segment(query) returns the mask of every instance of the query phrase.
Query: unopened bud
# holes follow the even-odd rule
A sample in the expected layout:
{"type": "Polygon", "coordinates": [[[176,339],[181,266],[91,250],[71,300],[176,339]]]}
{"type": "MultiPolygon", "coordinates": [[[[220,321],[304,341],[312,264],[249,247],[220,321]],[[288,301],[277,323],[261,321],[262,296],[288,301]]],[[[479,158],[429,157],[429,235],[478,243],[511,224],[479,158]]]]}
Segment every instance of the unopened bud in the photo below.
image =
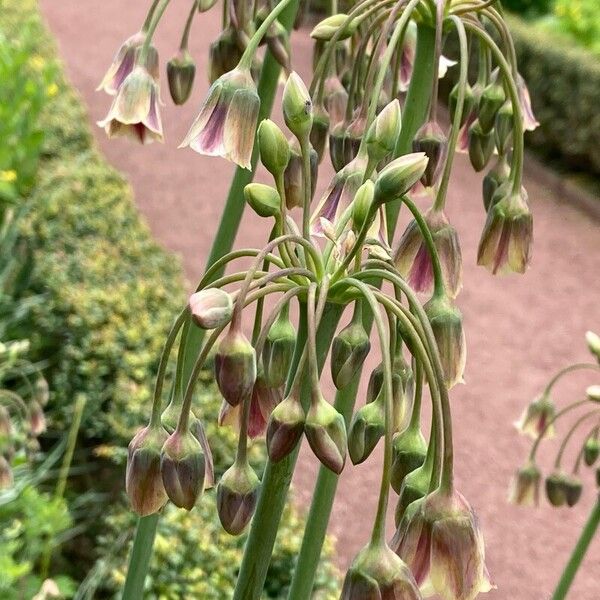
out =
{"type": "Polygon", "coordinates": [[[41,407],[37,401],[34,400],[30,402],[29,409],[29,425],[31,433],[36,437],[40,435],[46,431],[46,421],[44,413],[41,407]]]}
{"type": "Polygon", "coordinates": [[[289,144],[285,136],[281,130],[274,122],[269,119],[265,119],[259,124],[257,135],[261,161],[269,173],[275,177],[280,176],[285,170],[288,165],[290,157],[290,149],[289,144]]]}
{"type": "Polygon", "coordinates": [[[264,376],[266,384],[270,387],[277,388],[283,386],[286,382],[293,356],[296,342],[296,332],[289,318],[287,310],[281,312],[269,330],[263,348],[262,359],[264,370],[264,376]]]}
{"type": "Polygon", "coordinates": [[[474,169],[478,172],[484,169],[493,154],[494,146],[494,139],[492,130],[486,133],[482,128],[480,122],[477,120],[470,126],[468,134],[469,139],[468,144],[468,150],[470,161],[474,169]]]}
{"type": "Polygon", "coordinates": [[[429,319],[437,344],[444,375],[444,381],[448,389],[459,383],[464,383],[463,377],[466,361],[466,346],[461,313],[451,299],[445,295],[441,296],[434,296],[423,306],[429,319]]]}
{"type": "Polygon", "coordinates": [[[330,130],[329,139],[329,152],[332,165],[335,171],[338,172],[351,161],[352,157],[347,155],[346,151],[350,143],[348,140],[347,123],[341,121],[330,130]]]}
{"type": "Polygon", "coordinates": [[[506,96],[502,85],[496,83],[492,83],[485,87],[482,93],[479,101],[478,114],[478,118],[481,128],[484,133],[490,133],[493,127],[496,116],[499,110],[505,102],[506,96]]]}
{"type": "Polygon", "coordinates": [[[244,196],[247,202],[256,213],[263,218],[272,217],[278,215],[280,211],[281,200],[278,191],[271,186],[259,183],[250,183],[244,187],[244,196]]]}
{"type": "Polygon", "coordinates": [[[494,129],[495,144],[499,154],[504,155],[509,151],[510,142],[512,138],[514,119],[512,104],[510,101],[506,101],[502,106],[496,115],[494,129]]]}
{"type": "Polygon", "coordinates": [[[431,469],[427,467],[427,460],[421,466],[415,469],[406,475],[402,482],[397,505],[395,511],[395,524],[398,527],[409,505],[422,498],[428,493],[431,480],[431,469]]]}
{"type": "MultiPolygon", "coordinates": [[[[460,125],[462,126],[475,107],[475,96],[472,88],[467,82],[465,89],[464,99],[460,125]]],[[[456,84],[453,88],[449,96],[449,109],[452,122],[454,119],[459,92],[459,84],[456,84]]]]}
{"type": "Polygon", "coordinates": [[[586,340],[589,350],[597,359],[600,363],[600,336],[595,333],[591,331],[586,331],[586,340]]]}
{"type": "Polygon", "coordinates": [[[369,179],[359,188],[354,197],[352,205],[352,229],[358,234],[368,222],[371,212],[371,208],[374,196],[374,183],[369,179]]]}
{"type": "Polygon", "coordinates": [[[0,453],[0,490],[11,488],[13,484],[14,480],[12,470],[8,462],[4,456],[0,453]]]}
{"type": "Polygon", "coordinates": [[[340,28],[344,27],[343,31],[337,39],[339,42],[352,36],[356,30],[358,23],[358,19],[352,19],[347,25],[348,15],[342,13],[338,13],[324,19],[315,26],[309,35],[314,39],[324,41],[330,41],[332,38],[340,28]]]}
{"type": "Polygon", "coordinates": [[[509,493],[509,501],[515,505],[524,506],[537,506],[539,503],[539,491],[541,474],[537,466],[533,463],[529,463],[518,470],[513,479],[509,493]]]}
{"type": "Polygon", "coordinates": [[[575,506],[579,501],[581,497],[583,489],[583,485],[581,480],[574,475],[569,475],[565,477],[565,481],[564,486],[566,502],[569,507],[575,506]]]}
{"type": "Polygon", "coordinates": [[[235,69],[239,62],[243,51],[237,41],[237,32],[230,26],[223,30],[219,36],[209,47],[209,66],[208,70],[210,83],[217,81],[222,75],[235,69]]]}
{"type": "Polygon", "coordinates": [[[401,123],[401,111],[399,101],[395,99],[384,107],[368,129],[366,136],[367,151],[370,159],[377,163],[384,159],[394,151],[400,131],[401,123]]]}
{"type": "Polygon", "coordinates": [[[195,62],[187,50],[180,50],[178,54],[167,62],[167,73],[170,95],[176,105],[183,105],[189,98],[191,94],[195,77],[196,67],[195,62]]]}
{"type": "Polygon", "coordinates": [[[600,402],[600,385],[591,385],[593,386],[589,386],[586,390],[586,394],[589,400],[596,402],[600,402]]]}
{"type": "Polygon", "coordinates": [[[310,133],[313,121],[312,106],[310,95],[304,83],[300,77],[296,72],[291,72],[284,87],[282,105],[285,123],[290,130],[298,139],[302,139],[310,133]]]}
{"type": "Polygon", "coordinates": [[[160,465],[162,448],[168,437],[167,432],[160,426],[148,426],[138,432],[129,444],[126,474],[126,491],[134,511],[141,516],[146,516],[158,512],[168,500],[162,479],[160,465]]]}
{"type": "Polygon", "coordinates": [[[587,466],[592,466],[596,461],[600,455],[600,440],[596,434],[589,437],[586,441],[584,445],[583,454],[584,461],[587,466]]]}
{"type": "Polygon", "coordinates": [[[546,497],[551,505],[557,507],[564,505],[566,502],[566,475],[558,470],[548,476],[545,481],[545,485],[546,497]]]}
{"type": "Polygon", "coordinates": [[[305,430],[306,437],[312,450],[321,463],[335,473],[340,474],[344,467],[347,443],[345,423],[342,415],[322,397],[319,390],[313,390],[313,397],[310,408],[306,417],[305,430]]]}
{"type": "Polygon", "coordinates": [[[355,465],[362,463],[368,458],[379,441],[385,433],[385,412],[384,397],[381,392],[376,400],[363,406],[354,414],[348,434],[348,450],[352,463],[355,465]]]}
{"type": "Polygon", "coordinates": [[[239,464],[235,462],[223,475],[217,486],[217,509],[222,526],[231,535],[240,535],[249,523],[255,511],[260,485],[260,481],[256,474],[248,464],[239,464]]]}
{"type": "Polygon", "coordinates": [[[507,182],[510,174],[510,168],[504,155],[499,155],[495,164],[484,177],[482,183],[483,201],[486,212],[492,207],[495,201],[498,201],[502,198],[496,194],[500,187],[507,182]]]}
{"type": "Polygon", "coordinates": [[[207,12],[209,10],[216,4],[217,0],[197,0],[198,11],[201,13],[203,12],[207,12]]]}
{"type": "Polygon", "coordinates": [[[233,309],[232,299],[229,293],[218,288],[207,288],[193,294],[189,297],[188,306],[194,323],[199,327],[203,329],[210,330],[226,325],[230,320],[232,315],[233,309]]]}
{"type": "Polygon", "coordinates": [[[375,203],[378,204],[394,200],[407,193],[422,176],[427,166],[428,159],[424,152],[418,152],[401,156],[390,163],[381,171],[376,181],[374,199],[375,203]]]}
{"type": "Polygon", "coordinates": [[[279,405],[275,407],[271,415],[267,429],[267,434],[266,438],[269,457],[273,462],[278,462],[287,456],[295,447],[298,443],[303,433],[306,416],[304,410],[297,397],[292,394],[283,400],[279,405]]]}
{"type": "MultiPolygon", "coordinates": [[[[304,184],[302,162],[302,156],[292,148],[289,162],[284,174],[284,185],[286,204],[287,208],[291,210],[296,207],[302,206],[304,202],[304,184]]],[[[314,195],[316,186],[318,171],[318,157],[316,151],[311,148],[310,164],[311,170],[311,200],[314,195]]]]}
{"type": "Polygon", "coordinates": [[[427,451],[427,443],[419,427],[409,426],[401,432],[396,434],[393,439],[393,459],[391,473],[391,484],[396,493],[400,493],[403,481],[408,474],[423,465],[427,451]]]}
{"type": "Polygon", "coordinates": [[[191,432],[182,433],[177,430],[169,436],[162,449],[160,467],[163,484],[168,497],[176,506],[190,510],[194,507],[203,490],[205,477],[205,458],[200,443],[191,432]]]}
{"type": "Polygon", "coordinates": [[[446,158],[448,149],[448,139],[439,125],[436,121],[429,121],[422,126],[416,133],[412,143],[413,152],[424,152],[428,159],[428,163],[421,177],[421,181],[425,187],[430,187],[436,184],[440,174],[446,158]]]}
{"type": "Polygon", "coordinates": [[[338,389],[342,389],[348,385],[354,376],[360,369],[370,350],[371,344],[367,333],[363,325],[361,317],[355,319],[335,337],[332,344],[331,367],[332,378],[335,385],[338,389]]]}
{"type": "Polygon", "coordinates": [[[257,374],[256,354],[254,349],[242,332],[231,329],[221,342],[215,356],[215,371],[218,387],[226,401],[233,406],[237,406],[251,395],[257,374]]]}
{"type": "Polygon", "coordinates": [[[330,121],[328,113],[323,106],[317,105],[314,110],[312,127],[310,135],[310,142],[317,153],[319,164],[322,160],[328,136],[330,121]]]}

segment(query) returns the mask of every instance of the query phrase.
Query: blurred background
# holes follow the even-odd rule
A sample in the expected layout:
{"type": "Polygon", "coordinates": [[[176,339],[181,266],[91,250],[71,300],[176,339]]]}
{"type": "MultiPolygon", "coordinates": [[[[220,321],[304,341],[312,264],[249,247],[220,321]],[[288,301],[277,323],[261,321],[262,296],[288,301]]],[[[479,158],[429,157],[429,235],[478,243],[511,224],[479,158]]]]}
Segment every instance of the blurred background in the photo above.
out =
{"type": "MultiPolygon", "coordinates": [[[[157,360],[170,322],[203,271],[233,171],[231,163],[177,148],[206,94],[208,47],[221,31],[219,9],[200,16],[193,28],[190,49],[199,69],[192,99],[183,107],[175,107],[163,89],[165,144],[139,147],[125,140],[108,141],[96,122],[105,117],[109,100],[95,90],[121,41],[140,28],[145,3],[77,0],[3,0],[0,4],[0,310],[0,398],[16,394],[29,406],[42,405],[40,431],[33,436],[31,424],[12,416],[10,457],[5,453],[11,481],[0,494],[0,597],[10,600],[25,598],[112,598],[120,592],[135,520],[122,497],[125,448],[134,431],[146,421],[157,360]]],[[[463,156],[458,156],[449,192],[448,215],[459,230],[466,272],[459,305],[464,315],[468,349],[466,384],[452,391],[458,485],[479,514],[486,539],[489,571],[496,586],[489,599],[542,600],[550,595],[597,493],[590,473],[581,502],[574,509],[523,509],[507,504],[507,486],[529,447],[512,425],[528,402],[540,393],[552,373],[569,363],[588,359],[583,333],[600,328],[600,9],[597,0],[507,0],[503,3],[540,128],[527,136],[526,186],[534,215],[535,244],[532,265],[526,276],[494,278],[475,264],[477,244],[485,218],[480,199],[481,180],[463,156]]],[[[230,598],[244,542],[221,531],[210,491],[191,514],[167,506],[159,529],[147,598],[230,598]]],[[[368,538],[376,504],[381,458],[377,453],[368,462],[343,472],[313,598],[337,598],[342,572],[368,538]]],[[[295,478],[292,504],[287,510],[268,578],[265,598],[285,598],[318,468],[310,452],[303,452],[295,478]]],[[[220,401],[209,372],[203,374],[200,400],[219,475],[233,462],[234,434],[215,425],[220,401]]],[[[155,38],[163,63],[175,53],[189,3],[173,2],[155,38]]],[[[599,598],[600,538],[594,541],[569,597],[588,600],[599,598]]],[[[306,81],[310,79],[312,55],[309,21],[292,35],[292,64],[306,81]]],[[[575,373],[556,388],[555,399],[559,405],[579,398],[592,378],[575,373]]],[[[257,217],[246,214],[238,238],[240,246],[262,246],[266,235],[257,217]]],[[[332,173],[325,168],[319,174],[317,194],[325,188],[332,173]]],[[[251,453],[257,470],[265,458],[258,442],[251,453]]]]}

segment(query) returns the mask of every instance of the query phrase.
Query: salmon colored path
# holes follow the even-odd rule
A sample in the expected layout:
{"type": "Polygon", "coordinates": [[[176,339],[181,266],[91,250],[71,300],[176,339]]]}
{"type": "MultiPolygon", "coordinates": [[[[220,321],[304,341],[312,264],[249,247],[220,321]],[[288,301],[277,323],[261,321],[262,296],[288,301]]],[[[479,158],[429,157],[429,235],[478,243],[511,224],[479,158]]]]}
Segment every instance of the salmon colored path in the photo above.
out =
{"type": "MultiPolygon", "coordinates": [[[[569,362],[588,358],[582,336],[589,327],[600,331],[600,231],[599,224],[557,195],[540,180],[526,179],[535,219],[535,243],[532,267],[525,277],[494,278],[475,264],[475,252],[484,217],[480,196],[480,179],[460,156],[451,186],[448,213],[460,232],[465,262],[464,289],[458,300],[464,314],[468,345],[467,383],[452,392],[456,445],[456,472],[459,487],[477,510],[486,536],[489,570],[498,589],[485,596],[491,600],[547,600],[594,500],[592,477],[580,505],[571,510],[519,509],[506,504],[507,486],[512,473],[523,458],[528,444],[511,427],[526,402],[538,393],[553,371],[569,362]]],[[[96,136],[109,161],[126,174],[132,182],[139,208],[162,244],[182,257],[188,277],[195,282],[201,274],[218,222],[233,167],[224,160],[201,157],[189,150],[176,150],[207,90],[206,67],[208,45],[220,31],[218,9],[195,22],[191,50],[199,65],[198,81],[192,99],[184,108],[175,108],[163,88],[166,144],[142,148],[122,140],[108,142],[98,127],[96,136]]],[[[90,122],[104,118],[110,99],[94,90],[121,41],[140,27],[146,2],[62,0],[41,0],[42,9],[58,41],[69,75],[88,105],[90,122]]],[[[338,537],[339,564],[344,568],[368,538],[375,508],[381,465],[379,454],[358,468],[348,465],[342,476],[330,529],[338,537]]],[[[595,541],[569,597],[575,600],[599,600],[600,596],[600,535],[595,541]]],[[[190,2],[173,2],[156,38],[163,63],[174,53],[190,2]]],[[[316,470],[315,460],[304,451],[296,479],[297,503],[307,508],[316,470]]],[[[238,243],[247,247],[265,243],[264,226],[249,214],[243,220],[238,243]]],[[[305,32],[294,38],[294,66],[305,78],[309,76],[311,48],[305,32]]],[[[590,380],[575,375],[557,389],[557,402],[575,400],[590,380]]],[[[329,173],[322,171],[318,189],[326,185],[329,173]]]]}

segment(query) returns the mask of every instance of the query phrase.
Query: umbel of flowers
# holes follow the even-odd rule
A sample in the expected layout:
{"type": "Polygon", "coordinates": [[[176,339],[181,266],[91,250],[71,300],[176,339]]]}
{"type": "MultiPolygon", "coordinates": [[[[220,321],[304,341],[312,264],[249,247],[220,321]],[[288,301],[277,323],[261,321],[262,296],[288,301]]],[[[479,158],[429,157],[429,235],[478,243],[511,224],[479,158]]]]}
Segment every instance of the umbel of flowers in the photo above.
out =
{"type": "MultiPolygon", "coordinates": [[[[216,494],[220,522],[231,535],[241,534],[253,520],[234,598],[259,599],[300,443],[305,439],[323,466],[319,479],[340,474],[349,459],[356,465],[367,460],[379,443],[385,452],[372,536],[346,573],[342,599],[410,599],[437,596],[449,600],[469,600],[491,588],[485,564],[483,537],[472,507],[455,487],[450,390],[462,380],[467,356],[462,319],[456,300],[463,283],[460,241],[444,210],[455,151],[466,150],[475,169],[481,171],[498,154],[483,184],[483,209],[488,213],[476,261],[494,273],[524,272],[529,262],[533,223],[522,184],[523,132],[534,125],[525,85],[517,71],[511,37],[492,1],[362,0],[344,14],[332,14],[315,27],[314,77],[308,87],[291,68],[287,29],[277,20],[294,2],[283,0],[273,8],[241,1],[225,3],[223,31],[211,48],[209,73],[212,85],[182,145],[202,154],[223,157],[252,170],[255,145],[272,184],[249,183],[233,200],[247,205],[265,220],[265,247],[224,252],[208,269],[172,327],[161,357],[149,423],[130,443],[126,488],[134,510],[144,517],[158,513],[168,500],[190,511],[213,479],[210,452],[202,427],[202,407],[194,405],[194,388],[208,357],[214,356],[215,378],[223,398],[220,422],[237,427],[240,441],[235,462],[217,483],[216,494]],[[271,120],[258,121],[262,103],[256,84],[263,44],[288,74],[281,105],[287,133],[271,120]],[[444,35],[459,36],[458,82],[450,95],[451,123],[447,128],[438,117],[438,80],[452,64],[442,54],[444,35]],[[246,452],[251,439],[263,437],[270,460],[261,479],[249,464],[246,452]],[[355,411],[356,389],[366,357],[376,349],[382,361],[370,374],[367,396],[355,411]],[[335,173],[321,198],[313,202],[318,171],[328,149],[335,173]],[[385,538],[385,516],[391,493],[395,495],[397,531],[391,540],[385,538]],[[163,401],[167,364],[177,341],[179,350],[167,407],[163,401]],[[429,437],[421,431],[421,408],[427,394],[433,410],[429,437]],[[394,230],[401,205],[413,219],[396,243],[394,230]],[[197,328],[206,333],[186,376],[186,362],[197,328]],[[337,389],[335,400],[327,396],[320,381],[326,367],[337,389]],[[468,77],[470,56],[476,57],[480,73],[472,86],[468,77]],[[244,312],[255,315],[251,336],[244,329],[244,312]],[[413,200],[423,195],[431,205],[423,212],[413,200]],[[234,266],[240,258],[252,265],[242,270],[234,266]]],[[[124,43],[101,86],[115,97],[107,119],[101,123],[109,136],[130,135],[142,142],[161,140],[158,57],[151,40],[169,0],[156,0],[141,31],[124,43]]],[[[289,597],[309,599],[327,521],[312,515],[329,514],[336,488],[318,483],[289,597]]],[[[188,98],[195,72],[187,44],[193,17],[213,3],[192,2],[179,53],[168,65],[170,95],[178,105],[188,98]]],[[[130,570],[140,568],[135,555],[130,570]]]]}

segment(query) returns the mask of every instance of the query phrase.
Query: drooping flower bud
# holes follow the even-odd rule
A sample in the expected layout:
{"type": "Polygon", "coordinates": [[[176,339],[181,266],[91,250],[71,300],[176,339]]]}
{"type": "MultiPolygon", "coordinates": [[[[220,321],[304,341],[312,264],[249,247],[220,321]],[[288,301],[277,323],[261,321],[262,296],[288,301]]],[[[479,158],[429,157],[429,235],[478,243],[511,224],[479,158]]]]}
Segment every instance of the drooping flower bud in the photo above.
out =
{"type": "Polygon", "coordinates": [[[263,373],[259,371],[253,390],[251,400],[248,423],[248,436],[252,439],[264,435],[270,415],[276,406],[280,403],[282,398],[283,388],[279,387],[275,388],[268,386],[263,373]]]}
{"type": "Polygon", "coordinates": [[[285,122],[288,128],[298,139],[302,139],[310,133],[313,122],[313,113],[312,102],[309,92],[301,78],[296,72],[292,72],[288,78],[283,91],[282,108],[285,122]]]}
{"type": "Polygon", "coordinates": [[[389,164],[380,172],[375,184],[375,192],[374,201],[378,204],[394,200],[408,192],[416,182],[420,179],[424,172],[428,163],[428,159],[424,152],[404,155],[396,159],[389,164]]]}
{"type": "Polygon", "coordinates": [[[160,465],[162,448],[168,437],[167,433],[162,426],[147,426],[138,432],[129,444],[126,474],[126,491],[134,511],[141,516],[146,516],[157,512],[164,506],[168,498],[162,479],[160,465]]]}
{"type": "Polygon", "coordinates": [[[422,465],[407,474],[404,478],[399,492],[399,496],[395,511],[395,524],[398,527],[408,508],[412,503],[425,497],[428,492],[431,480],[432,471],[430,467],[429,469],[427,458],[422,465]]]}
{"type": "Polygon", "coordinates": [[[222,340],[215,355],[215,368],[216,380],[220,391],[227,402],[233,406],[240,404],[251,395],[257,374],[257,367],[255,350],[241,331],[231,329],[222,340]]]}
{"type": "Polygon", "coordinates": [[[298,398],[292,393],[283,400],[272,412],[267,428],[267,434],[266,438],[269,457],[271,461],[278,462],[287,456],[295,447],[299,441],[303,433],[306,416],[303,408],[298,398]]]}
{"type": "MultiPolygon", "coordinates": [[[[413,219],[407,227],[400,240],[394,259],[395,264],[400,274],[407,279],[414,290],[423,293],[431,293],[434,282],[433,264],[430,253],[418,223],[413,219]]],[[[450,224],[444,211],[432,208],[425,213],[424,218],[432,236],[440,261],[444,283],[448,294],[453,298],[457,296],[462,286],[462,256],[458,234],[455,228],[450,224]]]]}
{"type": "Polygon", "coordinates": [[[189,298],[188,305],[193,320],[196,325],[201,328],[207,330],[215,329],[225,325],[230,321],[232,315],[233,309],[232,299],[229,293],[219,288],[207,288],[193,294],[189,298]]]}
{"type": "Polygon", "coordinates": [[[116,95],[124,81],[134,68],[136,56],[146,37],[144,33],[140,31],[127,39],[122,45],[117,52],[103,79],[99,85],[97,91],[103,90],[110,95],[116,95]]]}
{"type": "Polygon", "coordinates": [[[343,416],[330,404],[324,399],[319,390],[312,390],[313,396],[310,408],[306,416],[305,435],[313,452],[323,465],[339,475],[343,469],[345,461],[347,442],[346,429],[343,416]]]}
{"type": "Polygon", "coordinates": [[[519,421],[513,423],[519,432],[535,440],[540,436],[544,439],[549,439],[553,437],[555,431],[553,421],[556,413],[554,404],[547,393],[543,393],[534,399],[524,410],[519,421]]]}
{"type": "Polygon", "coordinates": [[[221,156],[247,169],[251,168],[251,159],[260,104],[260,99],[249,69],[235,68],[218,78],[211,86],[199,113],[183,141],[179,147],[189,147],[198,153],[210,156],[221,156]]]}
{"type": "Polygon", "coordinates": [[[385,407],[383,394],[381,392],[376,400],[366,404],[362,407],[354,414],[350,427],[348,435],[348,451],[352,462],[355,466],[365,461],[370,455],[379,441],[385,433],[385,407]]]}
{"type": "Polygon", "coordinates": [[[14,480],[12,470],[8,462],[4,456],[0,453],[0,490],[8,489],[13,486],[14,480]]]}
{"type": "Polygon", "coordinates": [[[191,94],[195,77],[196,67],[194,60],[187,50],[180,50],[178,54],[168,61],[167,66],[167,73],[170,95],[176,105],[183,105],[189,98],[191,94]]]}
{"type": "Polygon", "coordinates": [[[342,13],[338,13],[327,17],[318,23],[311,32],[309,36],[316,40],[329,41],[335,35],[337,31],[345,25],[342,33],[338,38],[338,42],[351,37],[354,33],[358,25],[358,19],[352,19],[346,26],[345,24],[349,15],[342,13]]]}
{"type": "Polygon", "coordinates": [[[545,481],[545,488],[547,499],[552,506],[559,507],[566,503],[565,482],[566,475],[563,472],[557,471],[548,476],[545,481]]]}
{"type": "Polygon", "coordinates": [[[288,165],[290,158],[290,149],[289,144],[285,136],[281,130],[274,122],[269,119],[265,119],[260,123],[257,133],[258,144],[262,163],[270,174],[276,177],[280,176],[285,170],[288,165]]]}
{"type": "Polygon", "coordinates": [[[343,120],[348,102],[348,94],[344,86],[337,75],[331,75],[325,80],[324,89],[325,87],[324,98],[325,106],[328,112],[330,119],[330,125],[335,126],[343,120]]]}
{"type": "Polygon", "coordinates": [[[268,386],[276,388],[283,386],[286,382],[293,356],[296,342],[296,331],[289,318],[287,307],[278,316],[268,332],[263,349],[262,358],[264,369],[265,380],[268,386]]]}
{"type": "Polygon", "coordinates": [[[359,188],[354,197],[352,204],[352,226],[355,233],[358,234],[368,221],[371,211],[374,195],[374,183],[369,179],[359,188]]]}
{"type": "Polygon", "coordinates": [[[314,108],[312,128],[310,134],[310,141],[317,154],[319,163],[322,161],[328,136],[330,121],[328,113],[323,106],[319,104],[314,108]]]}
{"type": "Polygon", "coordinates": [[[448,147],[448,141],[447,137],[437,122],[438,121],[428,121],[416,133],[412,143],[413,152],[424,152],[428,159],[428,163],[421,177],[422,184],[426,187],[430,187],[436,184],[440,175],[447,155],[448,147]]]}
{"type": "Polygon", "coordinates": [[[189,432],[183,433],[176,430],[169,437],[163,447],[160,462],[160,468],[163,484],[168,497],[176,506],[190,510],[194,507],[204,488],[205,472],[205,458],[199,441],[189,432]]]}
{"type": "Polygon", "coordinates": [[[419,427],[413,427],[409,425],[401,432],[394,435],[393,442],[393,459],[391,473],[391,484],[396,493],[400,493],[403,481],[407,475],[423,465],[427,451],[427,443],[419,427]]]}
{"type": "Polygon", "coordinates": [[[502,106],[498,112],[495,119],[494,131],[495,145],[500,155],[504,155],[508,153],[512,139],[514,119],[512,104],[510,101],[506,101],[502,106]]]}
{"type": "Polygon", "coordinates": [[[46,419],[43,411],[37,400],[32,400],[29,405],[29,427],[32,434],[37,437],[46,431],[46,419]]]}
{"type": "MultiPolygon", "coordinates": [[[[289,210],[303,205],[304,201],[304,182],[302,168],[302,158],[300,154],[296,149],[292,147],[289,162],[284,173],[284,187],[286,199],[286,205],[289,210]]],[[[314,196],[317,181],[318,169],[318,157],[316,151],[311,148],[310,160],[311,174],[311,201],[314,196]]]]}
{"type": "Polygon", "coordinates": [[[217,486],[217,508],[221,524],[228,533],[236,536],[241,534],[250,521],[255,511],[260,485],[259,478],[247,462],[239,465],[236,461],[223,475],[217,486]]]}
{"type": "Polygon", "coordinates": [[[600,455],[600,440],[598,437],[598,433],[597,432],[588,437],[584,445],[583,451],[583,455],[584,461],[587,466],[593,466],[596,461],[600,455]]]}
{"type": "Polygon", "coordinates": [[[529,463],[519,469],[513,478],[509,492],[509,502],[521,506],[537,506],[539,503],[539,492],[541,477],[540,469],[533,463],[529,463]]]}
{"type": "Polygon", "coordinates": [[[492,130],[486,133],[481,126],[479,120],[475,120],[469,128],[468,135],[468,151],[471,164],[477,172],[482,171],[488,163],[494,151],[494,139],[492,130]]]}
{"type": "Polygon", "coordinates": [[[442,296],[434,296],[425,304],[424,308],[429,320],[437,343],[444,374],[445,383],[448,389],[459,383],[464,382],[463,376],[466,362],[466,347],[465,336],[462,324],[462,315],[458,308],[446,294],[442,296]]]}
{"type": "Polygon", "coordinates": [[[368,334],[363,325],[360,313],[357,318],[353,318],[350,324],[343,329],[334,339],[332,344],[331,365],[331,372],[334,385],[339,389],[346,387],[350,382],[356,373],[362,366],[370,350],[371,346],[368,334]]]}
{"type": "Polygon", "coordinates": [[[569,507],[575,506],[579,501],[581,497],[583,489],[583,485],[581,480],[577,476],[573,475],[566,475],[564,485],[565,496],[566,502],[569,507]]]}
{"type": "Polygon", "coordinates": [[[600,363],[600,336],[595,333],[591,331],[586,331],[586,340],[589,350],[597,359],[600,363]]]}
{"type": "MultiPolygon", "coordinates": [[[[465,91],[463,104],[463,108],[460,125],[464,125],[467,119],[474,109],[475,107],[475,96],[472,87],[466,82],[465,91]]],[[[453,88],[449,96],[449,101],[448,103],[451,121],[453,121],[455,115],[459,92],[459,84],[457,83],[453,88]]]]}
{"type": "Polygon", "coordinates": [[[330,129],[329,138],[329,147],[330,159],[333,167],[336,172],[341,171],[351,160],[351,155],[349,158],[346,153],[351,142],[347,140],[348,136],[348,124],[344,121],[340,121],[330,129]]]}
{"type": "Polygon", "coordinates": [[[484,88],[479,101],[478,114],[478,118],[482,131],[486,134],[490,133],[494,125],[497,113],[504,103],[506,98],[503,86],[494,81],[484,88]]]}
{"type": "MultiPolygon", "coordinates": [[[[494,274],[511,272],[524,273],[529,265],[530,259],[530,252],[533,239],[533,219],[528,204],[526,191],[522,188],[520,193],[509,193],[490,208],[479,244],[477,260],[477,264],[485,267],[494,274]]],[[[501,192],[500,188],[497,193],[501,192]]]]}
{"type": "Polygon", "coordinates": [[[523,77],[518,72],[517,74],[516,80],[520,106],[522,111],[524,128],[527,131],[533,131],[540,125],[533,112],[531,102],[529,90],[523,77]]]}
{"type": "Polygon", "coordinates": [[[495,164],[483,178],[482,189],[484,207],[487,213],[493,205],[495,201],[501,200],[502,196],[496,192],[508,181],[510,173],[510,168],[504,155],[499,155],[495,164]]]}
{"type": "Polygon", "coordinates": [[[401,111],[399,101],[395,99],[385,106],[372,123],[367,132],[366,137],[367,151],[371,160],[377,163],[389,156],[394,151],[400,131],[401,123],[401,111]]]}
{"type": "Polygon", "coordinates": [[[386,545],[381,547],[369,545],[362,549],[353,562],[345,577],[340,600],[421,600],[421,595],[412,573],[405,563],[386,545]]]}
{"type": "Polygon", "coordinates": [[[215,83],[218,79],[227,73],[235,69],[241,58],[243,51],[243,45],[238,42],[238,33],[231,25],[222,31],[214,42],[211,43],[209,49],[209,80],[211,84],[215,83]]]}
{"type": "Polygon", "coordinates": [[[276,189],[268,185],[255,182],[245,185],[244,192],[244,196],[246,201],[259,216],[264,218],[273,217],[279,214],[281,206],[281,199],[276,189]]]}

